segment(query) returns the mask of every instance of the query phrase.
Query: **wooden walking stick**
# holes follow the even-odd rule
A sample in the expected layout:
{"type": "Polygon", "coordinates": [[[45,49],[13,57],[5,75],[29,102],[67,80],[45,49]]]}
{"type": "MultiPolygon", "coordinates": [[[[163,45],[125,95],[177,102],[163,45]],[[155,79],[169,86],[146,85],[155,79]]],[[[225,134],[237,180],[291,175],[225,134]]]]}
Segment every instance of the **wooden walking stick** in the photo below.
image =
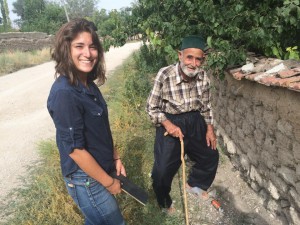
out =
{"type": "MultiPolygon", "coordinates": [[[[182,180],[183,186],[182,184],[183,188],[184,202],[185,211],[185,215],[186,225],[189,225],[188,211],[187,198],[186,190],[185,186],[186,182],[185,169],[184,150],[184,144],[183,140],[180,140],[181,148],[181,154],[182,170],[182,174],[183,182],[182,180]]],[[[164,136],[167,136],[168,134],[168,132],[166,132],[165,131],[164,136]]]]}
{"type": "Polygon", "coordinates": [[[184,144],[183,140],[180,141],[181,147],[181,154],[182,168],[183,186],[182,184],[183,188],[184,198],[185,211],[186,225],[189,225],[188,210],[187,201],[187,197],[185,185],[186,184],[185,169],[184,151],[184,144]]]}

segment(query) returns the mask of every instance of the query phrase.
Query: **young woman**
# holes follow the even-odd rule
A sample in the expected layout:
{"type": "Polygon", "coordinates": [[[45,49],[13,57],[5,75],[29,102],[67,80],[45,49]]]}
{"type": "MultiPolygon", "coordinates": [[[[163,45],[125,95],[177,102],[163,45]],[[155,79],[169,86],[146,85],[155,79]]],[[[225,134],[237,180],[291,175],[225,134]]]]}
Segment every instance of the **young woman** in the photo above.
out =
{"type": "Polygon", "coordinates": [[[60,155],[62,173],[69,193],[84,215],[86,225],[121,225],[125,223],[118,206],[114,195],[121,192],[120,182],[109,175],[111,171],[116,171],[117,175],[122,174],[126,176],[126,172],[116,149],[114,149],[112,137],[108,119],[108,112],[106,103],[94,81],[96,80],[100,84],[104,84],[105,78],[104,51],[97,34],[95,24],[84,19],[75,19],[63,25],[56,35],[54,47],[52,51],[52,57],[56,64],[56,79],[51,89],[47,103],[47,107],[56,127],[56,140],[60,155]]]}

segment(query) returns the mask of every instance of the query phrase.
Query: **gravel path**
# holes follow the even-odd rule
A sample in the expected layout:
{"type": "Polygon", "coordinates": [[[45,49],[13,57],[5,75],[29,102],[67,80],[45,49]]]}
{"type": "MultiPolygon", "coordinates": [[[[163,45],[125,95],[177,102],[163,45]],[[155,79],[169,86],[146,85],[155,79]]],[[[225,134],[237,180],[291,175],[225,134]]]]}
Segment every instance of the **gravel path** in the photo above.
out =
{"type": "MultiPolygon", "coordinates": [[[[46,100],[48,96],[50,88],[54,80],[54,62],[49,62],[37,66],[21,70],[17,72],[4,76],[0,77],[0,162],[0,201],[2,205],[8,197],[10,191],[17,187],[23,186],[19,177],[26,177],[28,168],[36,163],[38,159],[37,149],[37,145],[41,140],[45,140],[50,138],[54,138],[55,132],[54,125],[46,109],[46,100]]],[[[107,73],[108,75],[128,57],[132,52],[140,47],[141,43],[129,43],[119,48],[112,48],[105,54],[107,73]]],[[[3,216],[0,211],[0,221],[3,216]]]]}

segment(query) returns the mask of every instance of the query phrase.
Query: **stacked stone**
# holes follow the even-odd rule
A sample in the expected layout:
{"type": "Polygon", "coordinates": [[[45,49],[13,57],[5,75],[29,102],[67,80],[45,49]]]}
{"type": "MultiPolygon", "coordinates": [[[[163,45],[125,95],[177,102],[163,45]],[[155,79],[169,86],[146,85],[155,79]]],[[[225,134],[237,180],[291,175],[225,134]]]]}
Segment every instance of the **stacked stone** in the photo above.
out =
{"type": "Polygon", "coordinates": [[[226,152],[234,165],[241,173],[243,177],[256,192],[260,196],[261,202],[268,210],[284,224],[300,224],[300,97],[299,92],[292,91],[288,89],[280,87],[270,87],[248,80],[238,80],[234,79],[231,73],[227,73],[224,80],[222,81],[212,77],[212,94],[215,120],[215,124],[220,147],[226,152]]]}
{"type": "Polygon", "coordinates": [[[47,47],[51,47],[52,43],[52,36],[47,35],[46,33],[38,32],[12,32],[8,33],[1,33],[0,36],[0,52],[11,51],[19,50],[20,51],[28,51],[39,50],[47,47]]]}

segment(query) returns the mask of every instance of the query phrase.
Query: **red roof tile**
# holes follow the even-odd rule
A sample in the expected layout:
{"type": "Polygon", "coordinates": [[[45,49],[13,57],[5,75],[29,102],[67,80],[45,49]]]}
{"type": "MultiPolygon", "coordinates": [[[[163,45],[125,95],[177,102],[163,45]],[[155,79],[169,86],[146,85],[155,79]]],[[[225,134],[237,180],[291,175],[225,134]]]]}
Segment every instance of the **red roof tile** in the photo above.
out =
{"type": "Polygon", "coordinates": [[[258,82],[265,85],[270,86],[278,86],[277,84],[281,79],[282,78],[277,78],[274,76],[267,76],[269,77],[264,77],[261,79],[256,82],[258,82]]]}
{"type": "Polygon", "coordinates": [[[246,76],[246,74],[244,74],[240,71],[239,71],[237,72],[236,72],[232,74],[235,79],[240,80],[246,76]]]}
{"type": "Polygon", "coordinates": [[[292,83],[288,84],[288,89],[289,89],[300,92],[300,82],[294,82],[296,83],[292,83]]]}
{"type": "MultiPolygon", "coordinates": [[[[300,61],[298,66],[298,62],[295,66],[294,64],[295,69],[287,66],[286,67],[291,69],[286,69],[278,72],[278,73],[269,74],[264,72],[250,73],[252,74],[246,73],[242,73],[241,68],[236,68],[232,70],[229,70],[229,72],[236,80],[246,79],[260,83],[267,86],[277,86],[290,89],[291,90],[295,91],[300,92],[300,61]]],[[[267,61],[273,60],[277,60],[275,59],[270,59],[267,61]]],[[[261,60],[259,61],[264,62],[262,58],[261,60]]],[[[256,68],[256,71],[258,71],[258,68],[256,68]]],[[[267,64],[266,67],[268,66],[267,64]]]]}
{"type": "Polygon", "coordinates": [[[264,74],[265,73],[252,73],[254,74],[249,74],[244,77],[249,80],[255,81],[256,78],[264,74]]]}
{"type": "Polygon", "coordinates": [[[300,76],[293,76],[295,77],[285,78],[286,79],[281,79],[281,81],[279,81],[280,86],[282,86],[286,87],[290,84],[292,83],[299,82],[300,80],[300,76]]]}
{"type": "Polygon", "coordinates": [[[278,72],[279,77],[284,78],[290,77],[300,74],[300,68],[295,68],[297,69],[295,70],[296,69],[285,70],[278,72]],[[298,71],[296,70],[298,69],[298,71]]]}

